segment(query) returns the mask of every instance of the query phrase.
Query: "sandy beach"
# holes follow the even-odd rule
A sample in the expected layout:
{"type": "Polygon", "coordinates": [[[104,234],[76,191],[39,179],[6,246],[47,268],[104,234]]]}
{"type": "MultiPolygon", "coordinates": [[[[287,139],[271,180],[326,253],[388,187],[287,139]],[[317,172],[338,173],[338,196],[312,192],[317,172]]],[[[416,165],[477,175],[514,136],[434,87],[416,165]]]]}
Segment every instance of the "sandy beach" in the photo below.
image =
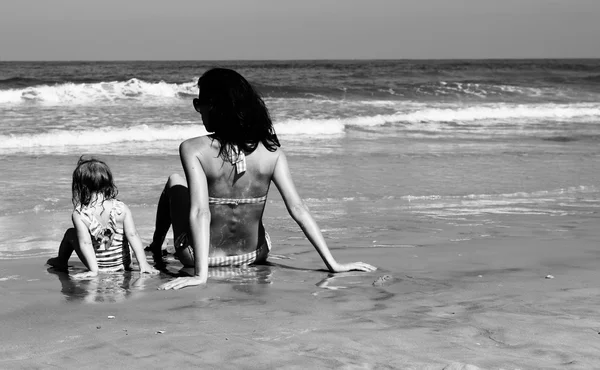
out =
{"type": "MultiPolygon", "coordinates": [[[[522,216],[505,221],[506,235],[453,242],[438,236],[457,232],[450,229],[440,229],[435,233],[405,236],[407,243],[379,245],[368,248],[331,248],[339,260],[363,260],[380,267],[375,273],[348,273],[332,275],[321,269],[319,257],[303,241],[291,242],[284,234],[273,232],[274,243],[282,246],[271,259],[272,266],[213,269],[207,287],[158,292],[157,288],[169,275],[140,277],[137,271],[124,275],[105,276],[93,281],[71,281],[65,274],[48,270],[41,258],[0,261],[0,319],[4,327],[0,336],[0,367],[8,369],[31,368],[168,368],[281,369],[331,368],[342,369],[591,369],[600,367],[600,303],[597,217],[582,218],[554,226],[552,217],[522,216]]],[[[177,274],[180,266],[173,260],[168,270],[177,274]]],[[[76,258],[72,258],[72,269],[82,268],[76,258]]]]}

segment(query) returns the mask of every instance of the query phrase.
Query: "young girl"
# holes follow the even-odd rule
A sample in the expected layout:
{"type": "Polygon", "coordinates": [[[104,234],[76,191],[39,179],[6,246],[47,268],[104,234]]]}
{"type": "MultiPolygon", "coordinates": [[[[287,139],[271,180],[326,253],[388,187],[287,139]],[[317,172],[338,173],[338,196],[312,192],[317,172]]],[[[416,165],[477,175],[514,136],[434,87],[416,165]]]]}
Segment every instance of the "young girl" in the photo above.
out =
{"type": "Polygon", "coordinates": [[[134,252],[141,272],[154,274],[160,272],[148,264],[141,241],[134,224],[131,212],[124,203],[116,199],[117,191],[110,169],[104,162],[94,159],[85,159],[81,157],[73,174],[72,185],[72,200],[74,207],[72,218],[74,227],[67,230],[60,245],[57,257],[48,260],[47,264],[60,269],[67,269],[70,256],[74,250],[89,271],[74,275],[75,278],[81,278],[97,276],[99,272],[111,272],[131,269],[130,245],[134,252]]]}

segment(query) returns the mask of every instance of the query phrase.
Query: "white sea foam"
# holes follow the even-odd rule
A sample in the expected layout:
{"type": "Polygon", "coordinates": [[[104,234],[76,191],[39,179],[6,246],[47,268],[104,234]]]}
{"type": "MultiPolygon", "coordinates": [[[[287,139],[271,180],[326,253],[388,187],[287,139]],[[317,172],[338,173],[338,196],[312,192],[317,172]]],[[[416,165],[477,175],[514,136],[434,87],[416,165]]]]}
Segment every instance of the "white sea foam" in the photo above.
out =
{"type": "Polygon", "coordinates": [[[599,189],[594,186],[577,186],[565,188],[527,192],[520,192],[500,194],[437,195],[408,196],[402,196],[398,199],[409,201],[408,211],[435,217],[443,217],[488,214],[523,214],[556,215],[576,214],[589,213],[589,210],[579,210],[581,202],[579,198],[585,194],[591,194],[598,193],[599,189]]]}
{"type": "Polygon", "coordinates": [[[420,196],[409,195],[401,196],[400,199],[411,201],[449,199],[461,199],[465,200],[482,199],[522,198],[520,199],[533,198],[537,198],[548,197],[553,199],[560,196],[571,196],[579,194],[585,194],[596,193],[600,191],[600,189],[595,186],[575,186],[573,187],[563,188],[548,190],[542,190],[530,192],[520,192],[500,194],[477,194],[455,195],[418,195],[420,196]]]}
{"type": "Polygon", "coordinates": [[[580,198],[586,194],[597,194],[600,189],[594,186],[577,186],[565,188],[527,192],[520,192],[500,194],[433,195],[422,195],[388,196],[381,198],[360,197],[340,198],[306,198],[306,202],[314,207],[322,205],[327,207],[331,204],[351,202],[368,202],[374,204],[384,204],[384,207],[391,207],[406,213],[413,213],[429,217],[445,217],[468,216],[487,214],[531,214],[557,216],[571,214],[590,214],[589,208],[594,208],[597,204],[587,205],[582,210],[580,198]]]}
{"type": "MultiPolygon", "coordinates": [[[[273,109],[276,132],[280,135],[303,138],[308,136],[327,137],[344,135],[348,129],[394,125],[410,137],[428,136],[432,134],[457,138],[487,135],[563,135],[561,126],[552,127],[559,133],[548,131],[548,122],[558,122],[559,126],[564,122],[594,124],[600,122],[600,103],[554,104],[526,104],[488,103],[473,105],[457,103],[400,101],[320,100],[312,98],[305,99],[297,98],[280,98],[267,99],[267,104],[273,109]]],[[[29,120],[32,108],[25,104],[16,110],[4,123],[14,134],[0,134],[0,152],[10,152],[16,149],[61,147],[128,142],[178,141],[201,134],[205,131],[198,123],[181,116],[178,124],[173,125],[142,124],[148,122],[149,116],[142,110],[127,111],[131,120],[131,127],[116,127],[92,128],[87,123],[98,124],[98,120],[111,120],[96,111],[82,117],[69,118],[66,123],[75,124],[81,119],[80,130],[70,131],[58,128],[58,124],[53,123],[54,131],[44,131],[42,125],[37,132],[19,132],[21,120],[29,120]]],[[[135,79],[124,82],[114,82],[87,84],[63,84],[51,86],[40,86],[11,90],[0,90],[0,106],[25,103],[58,106],[44,111],[44,121],[64,124],[62,104],[89,104],[98,102],[111,104],[124,99],[150,100],[150,105],[160,100],[170,99],[181,103],[181,97],[197,93],[195,81],[183,84],[149,83],[135,79]]],[[[159,122],[174,122],[168,117],[160,117],[159,122]]]]}
{"type": "MultiPolygon", "coordinates": [[[[437,132],[441,130],[447,130],[458,131],[456,126],[448,127],[446,123],[465,124],[469,124],[468,130],[475,132],[482,129],[489,133],[489,128],[499,123],[511,126],[524,126],[532,123],[563,122],[561,121],[592,123],[600,121],[600,104],[589,103],[569,104],[531,104],[527,105],[503,104],[493,104],[470,106],[455,106],[427,107],[422,105],[401,103],[396,102],[398,112],[391,114],[358,115],[344,118],[308,118],[298,119],[290,118],[278,121],[281,127],[285,129],[287,133],[312,132],[325,134],[343,132],[346,127],[374,127],[389,124],[401,123],[416,124],[419,131],[437,132]]],[[[357,102],[353,102],[352,106],[346,110],[356,109],[357,102]]]]}
{"type": "Polygon", "coordinates": [[[344,133],[346,127],[344,120],[338,119],[301,119],[299,120],[285,120],[275,124],[275,129],[278,134],[289,135],[335,135],[344,133]]]}
{"type": "MultiPolygon", "coordinates": [[[[367,126],[382,125],[391,122],[468,122],[490,120],[567,119],[579,117],[591,117],[597,120],[600,116],[600,104],[594,103],[559,104],[529,104],[485,103],[474,106],[456,104],[450,105],[439,102],[426,105],[410,101],[386,100],[343,100],[329,99],[324,96],[307,94],[307,98],[266,98],[268,105],[273,108],[285,110],[288,106],[318,112],[321,107],[330,112],[332,105],[350,113],[351,118],[340,119],[344,125],[363,125],[367,126]],[[364,115],[364,107],[379,107],[396,108],[396,114],[364,115]]],[[[195,79],[185,83],[148,82],[133,78],[127,81],[116,82],[82,83],[77,84],[71,83],[35,86],[19,89],[0,90],[0,104],[9,106],[35,103],[43,106],[115,104],[121,102],[139,101],[145,104],[165,104],[165,102],[180,102],[182,97],[188,98],[198,93],[195,79]]],[[[445,90],[452,91],[456,90],[482,97],[489,93],[478,84],[455,84],[440,84],[445,90]]],[[[508,86],[500,86],[500,90],[513,92],[524,88],[508,86]]],[[[529,94],[540,93],[535,89],[530,89],[529,94]]],[[[292,119],[299,117],[288,117],[292,119]]]]}
{"type": "Polygon", "coordinates": [[[34,86],[21,89],[0,90],[0,104],[13,104],[35,102],[45,105],[82,104],[114,102],[120,100],[159,98],[169,99],[178,98],[180,94],[191,95],[197,94],[198,90],[195,82],[179,84],[173,84],[164,82],[150,83],[134,78],[123,82],[105,82],[85,84],[64,83],[64,84],[34,86]]]}
{"type": "MultiPolygon", "coordinates": [[[[349,127],[374,127],[389,124],[410,124],[404,128],[412,134],[449,132],[453,136],[458,137],[462,134],[508,134],[515,133],[522,135],[522,128],[535,134],[535,126],[527,126],[527,119],[544,122],[554,120],[561,122],[565,120],[594,123],[600,121],[600,105],[588,104],[555,106],[550,105],[538,106],[524,106],[488,107],[484,106],[460,108],[432,108],[386,115],[359,116],[344,118],[283,119],[275,122],[275,129],[278,134],[294,137],[343,135],[349,127]],[[505,120],[503,127],[495,126],[494,120],[505,120]],[[455,122],[456,126],[448,126],[447,122],[455,122]],[[461,126],[461,123],[470,123],[470,126],[461,126]]],[[[48,132],[0,135],[0,150],[4,151],[19,148],[53,147],[109,144],[123,142],[150,142],[155,141],[182,140],[205,133],[203,126],[196,122],[186,123],[175,125],[149,125],[141,124],[128,127],[117,127],[89,128],[85,130],[74,130],[56,129],[48,132]]]]}
{"type": "MultiPolygon", "coordinates": [[[[43,133],[36,133],[0,135],[0,153],[27,151],[33,149],[75,147],[114,144],[121,143],[180,141],[196,136],[207,135],[206,131],[202,125],[195,124],[193,125],[164,125],[160,126],[138,125],[125,128],[114,127],[91,128],[84,130],[55,130],[43,133]]],[[[344,124],[337,122],[327,123],[317,122],[304,122],[300,124],[288,123],[282,123],[275,126],[278,134],[295,136],[328,135],[335,135],[344,133],[344,124]]]]}
{"type": "MultiPolygon", "coordinates": [[[[441,195],[436,194],[424,195],[407,195],[397,196],[389,195],[382,198],[363,197],[323,198],[306,198],[305,201],[315,204],[326,203],[359,202],[385,202],[397,200],[420,203],[425,207],[437,206],[442,207],[451,204],[457,204],[477,206],[500,205],[508,205],[516,202],[521,204],[547,202],[554,202],[567,199],[575,199],[585,194],[592,194],[600,192],[600,188],[592,185],[587,186],[577,186],[547,190],[542,190],[527,192],[522,192],[491,194],[475,194],[453,195],[449,194],[441,195]]],[[[420,207],[416,204],[414,207],[420,207]]]]}
{"type": "Polygon", "coordinates": [[[176,126],[150,127],[146,125],[140,125],[127,128],[121,128],[109,127],[76,131],[71,131],[59,130],[36,134],[6,135],[0,135],[0,149],[13,149],[43,147],[84,146],[109,144],[121,142],[141,142],[173,140],[181,140],[207,133],[202,126],[198,125],[190,126],[176,126]]]}
{"type": "Polygon", "coordinates": [[[600,104],[584,103],[578,104],[550,104],[518,105],[502,104],[465,107],[439,108],[432,108],[403,113],[395,114],[385,118],[386,121],[409,122],[463,122],[505,120],[512,119],[561,120],[579,117],[588,117],[596,119],[600,118],[600,104]]]}

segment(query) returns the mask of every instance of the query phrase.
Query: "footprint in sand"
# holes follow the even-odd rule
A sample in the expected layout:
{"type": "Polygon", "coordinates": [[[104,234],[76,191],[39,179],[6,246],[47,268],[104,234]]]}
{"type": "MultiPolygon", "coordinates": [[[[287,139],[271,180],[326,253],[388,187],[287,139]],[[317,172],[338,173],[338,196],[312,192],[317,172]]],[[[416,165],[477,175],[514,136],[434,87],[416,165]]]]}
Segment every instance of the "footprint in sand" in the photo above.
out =
{"type": "Polygon", "coordinates": [[[379,277],[371,284],[374,286],[382,286],[386,284],[391,282],[393,280],[393,276],[391,275],[384,275],[379,277]]]}

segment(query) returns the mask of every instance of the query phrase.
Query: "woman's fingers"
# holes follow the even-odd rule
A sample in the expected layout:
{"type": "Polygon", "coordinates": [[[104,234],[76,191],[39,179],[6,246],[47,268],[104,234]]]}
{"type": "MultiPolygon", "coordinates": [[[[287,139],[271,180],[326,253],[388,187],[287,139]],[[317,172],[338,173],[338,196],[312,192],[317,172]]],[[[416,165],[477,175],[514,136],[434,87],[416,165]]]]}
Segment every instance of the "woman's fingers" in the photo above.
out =
{"type": "Polygon", "coordinates": [[[159,286],[160,291],[161,290],[166,290],[173,289],[177,284],[177,280],[179,279],[176,279],[159,286]]]}
{"type": "Polygon", "coordinates": [[[171,288],[171,289],[176,290],[178,290],[187,286],[188,286],[187,282],[185,281],[177,281],[171,288]]]}
{"type": "Polygon", "coordinates": [[[362,266],[365,270],[366,271],[374,271],[378,269],[374,266],[366,263],[361,262],[362,266]]]}
{"type": "Polygon", "coordinates": [[[353,263],[341,264],[337,266],[335,272],[359,271],[369,272],[377,270],[377,268],[369,264],[362,262],[355,262],[353,263]]]}
{"type": "Polygon", "coordinates": [[[171,286],[173,281],[169,281],[169,282],[163,284],[158,287],[159,290],[166,290],[170,289],[171,286]]]}
{"type": "Polygon", "coordinates": [[[369,264],[362,262],[356,262],[352,264],[352,269],[355,270],[363,271],[368,272],[375,271],[377,268],[369,264]]]}

